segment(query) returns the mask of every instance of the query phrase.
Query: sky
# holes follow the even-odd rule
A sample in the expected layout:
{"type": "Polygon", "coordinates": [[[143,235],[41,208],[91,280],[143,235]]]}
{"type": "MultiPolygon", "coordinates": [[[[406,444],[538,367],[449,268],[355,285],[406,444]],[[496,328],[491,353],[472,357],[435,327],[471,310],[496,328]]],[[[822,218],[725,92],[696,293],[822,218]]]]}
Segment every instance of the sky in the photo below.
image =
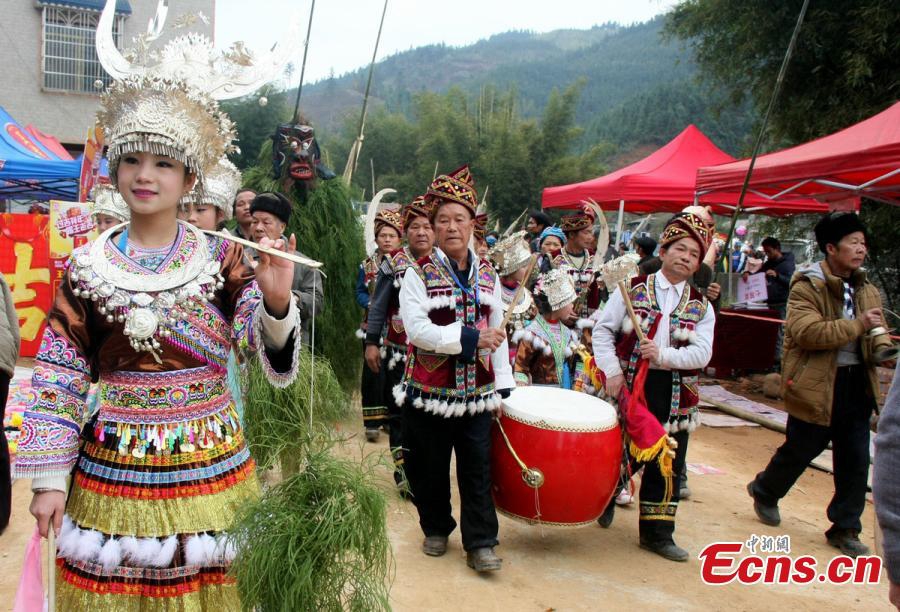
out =
{"type": "MultiPolygon", "coordinates": [[[[676,5],[676,0],[442,0],[389,0],[377,60],[415,47],[441,42],[454,46],[464,46],[494,34],[512,30],[528,30],[543,32],[564,28],[585,29],[608,22],[628,24],[646,21],[676,5]]],[[[384,0],[317,0],[310,39],[305,81],[309,83],[328,77],[332,70],[338,76],[370,63],[384,0]]],[[[311,0],[216,0],[215,29],[216,47],[227,48],[235,41],[242,40],[254,51],[263,52],[287,32],[291,17],[300,17],[305,34],[311,0]]]]}

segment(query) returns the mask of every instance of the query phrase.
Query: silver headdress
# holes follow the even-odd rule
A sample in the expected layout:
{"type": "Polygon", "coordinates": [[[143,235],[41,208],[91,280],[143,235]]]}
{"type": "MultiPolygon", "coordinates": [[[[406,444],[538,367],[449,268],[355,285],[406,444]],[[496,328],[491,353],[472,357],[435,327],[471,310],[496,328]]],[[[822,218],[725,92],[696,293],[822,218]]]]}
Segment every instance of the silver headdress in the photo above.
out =
{"type": "Polygon", "coordinates": [[[92,193],[93,204],[91,214],[105,214],[116,218],[121,222],[126,222],[130,220],[130,210],[127,204],[117,189],[110,185],[106,184],[98,184],[94,186],[92,193]]]}
{"type": "Polygon", "coordinates": [[[490,251],[488,257],[493,262],[501,276],[507,276],[513,273],[527,265],[532,255],[528,245],[525,241],[526,231],[519,231],[498,241],[490,251]]]}
{"type": "Polygon", "coordinates": [[[216,165],[204,177],[199,192],[196,188],[182,198],[180,203],[184,205],[197,204],[210,204],[222,210],[225,220],[231,219],[233,210],[234,198],[241,185],[242,176],[240,171],[226,157],[222,157],[216,165]]]}
{"type": "MultiPolygon", "coordinates": [[[[184,163],[202,184],[203,175],[214,167],[224,154],[233,150],[236,136],[232,122],[218,106],[218,101],[246,95],[278,76],[302,41],[296,20],[283,45],[278,45],[264,57],[257,58],[240,43],[236,43],[225,54],[216,52],[210,39],[196,33],[189,33],[172,39],[160,50],[151,49],[150,44],[160,35],[169,0],[160,0],[158,12],[147,33],[137,39],[135,47],[123,56],[115,46],[112,31],[116,0],[107,0],[98,25],[96,46],[99,59],[104,69],[116,80],[102,96],[98,121],[106,129],[111,180],[115,183],[118,164],[123,154],[141,152],[165,155],[184,163]]],[[[190,20],[181,19],[176,27],[186,25],[190,20]]]]}
{"type": "Polygon", "coordinates": [[[558,310],[568,304],[575,302],[577,295],[574,284],[568,273],[559,269],[553,269],[543,274],[538,281],[539,288],[539,292],[546,296],[551,310],[558,310]]]}

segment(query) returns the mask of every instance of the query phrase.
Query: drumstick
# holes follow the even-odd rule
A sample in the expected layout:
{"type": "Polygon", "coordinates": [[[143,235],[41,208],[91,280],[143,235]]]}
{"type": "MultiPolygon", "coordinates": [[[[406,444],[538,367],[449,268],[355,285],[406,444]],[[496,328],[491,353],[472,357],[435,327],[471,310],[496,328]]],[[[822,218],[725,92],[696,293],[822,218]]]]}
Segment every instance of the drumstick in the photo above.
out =
{"type": "Polygon", "coordinates": [[[219,237],[254,249],[261,252],[302,264],[306,265],[312,268],[320,268],[323,264],[320,262],[291,253],[267,247],[264,247],[257,243],[233,235],[211,230],[202,230],[207,234],[219,237]]]}
{"type": "Polygon", "coordinates": [[[527,267],[525,276],[517,289],[504,317],[499,329],[505,330],[513,313],[513,310],[520,300],[529,278],[530,278],[537,260],[538,254],[533,254],[527,267]]]}
{"type": "Polygon", "coordinates": [[[57,547],[55,539],[55,532],[53,524],[53,518],[51,515],[51,519],[48,526],[48,612],[55,612],[55,587],[56,575],[55,560],[57,553],[57,547]]]}
{"type": "Polygon", "coordinates": [[[632,322],[635,331],[638,337],[639,341],[645,340],[645,335],[638,319],[634,311],[630,296],[625,284],[624,280],[618,282],[619,289],[622,294],[624,302],[628,315],[632,322]]]}

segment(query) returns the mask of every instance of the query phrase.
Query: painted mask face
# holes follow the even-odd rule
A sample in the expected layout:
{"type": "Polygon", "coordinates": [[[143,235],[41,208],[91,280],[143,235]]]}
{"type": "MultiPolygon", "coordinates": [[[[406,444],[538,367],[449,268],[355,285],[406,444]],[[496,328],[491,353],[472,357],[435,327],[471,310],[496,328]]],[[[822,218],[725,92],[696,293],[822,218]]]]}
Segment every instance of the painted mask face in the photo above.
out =
{"type": "Polygon", "coordinates": [[[335,176],[333,172],[322,165],[320,149],[316,140],[314,130],[310,125],[298,124],[280,124],[273,138],[273,172],[276,179],[312,184],[316,178],[330,179],[335,176]]]}

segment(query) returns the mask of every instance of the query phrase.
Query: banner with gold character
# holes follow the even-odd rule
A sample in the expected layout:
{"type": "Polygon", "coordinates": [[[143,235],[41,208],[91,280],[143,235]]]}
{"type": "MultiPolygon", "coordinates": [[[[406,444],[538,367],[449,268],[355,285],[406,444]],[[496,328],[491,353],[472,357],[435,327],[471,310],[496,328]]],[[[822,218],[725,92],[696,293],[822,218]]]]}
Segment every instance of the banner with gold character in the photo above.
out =
{"type": "Polygon", "coordinates": [[[74,249],[92,240],[96,237],[95,225],[91,217],[91,202],[73,202],[53,200],[50,203],[49,255],[51,274],[51,289],[54,296],[64,275],[66,261],[74,249]]]}
{"type": "Polygon", "coordinates": [[[15,308],[19,317],[21,336],[21,356],[34,357],[39,347],[48,312],[52,302],[51,277],[49,263],[49,219],[47,215],[35,214],[5,214],[0,215],[0,269],[10,287],[15,308]]]}

